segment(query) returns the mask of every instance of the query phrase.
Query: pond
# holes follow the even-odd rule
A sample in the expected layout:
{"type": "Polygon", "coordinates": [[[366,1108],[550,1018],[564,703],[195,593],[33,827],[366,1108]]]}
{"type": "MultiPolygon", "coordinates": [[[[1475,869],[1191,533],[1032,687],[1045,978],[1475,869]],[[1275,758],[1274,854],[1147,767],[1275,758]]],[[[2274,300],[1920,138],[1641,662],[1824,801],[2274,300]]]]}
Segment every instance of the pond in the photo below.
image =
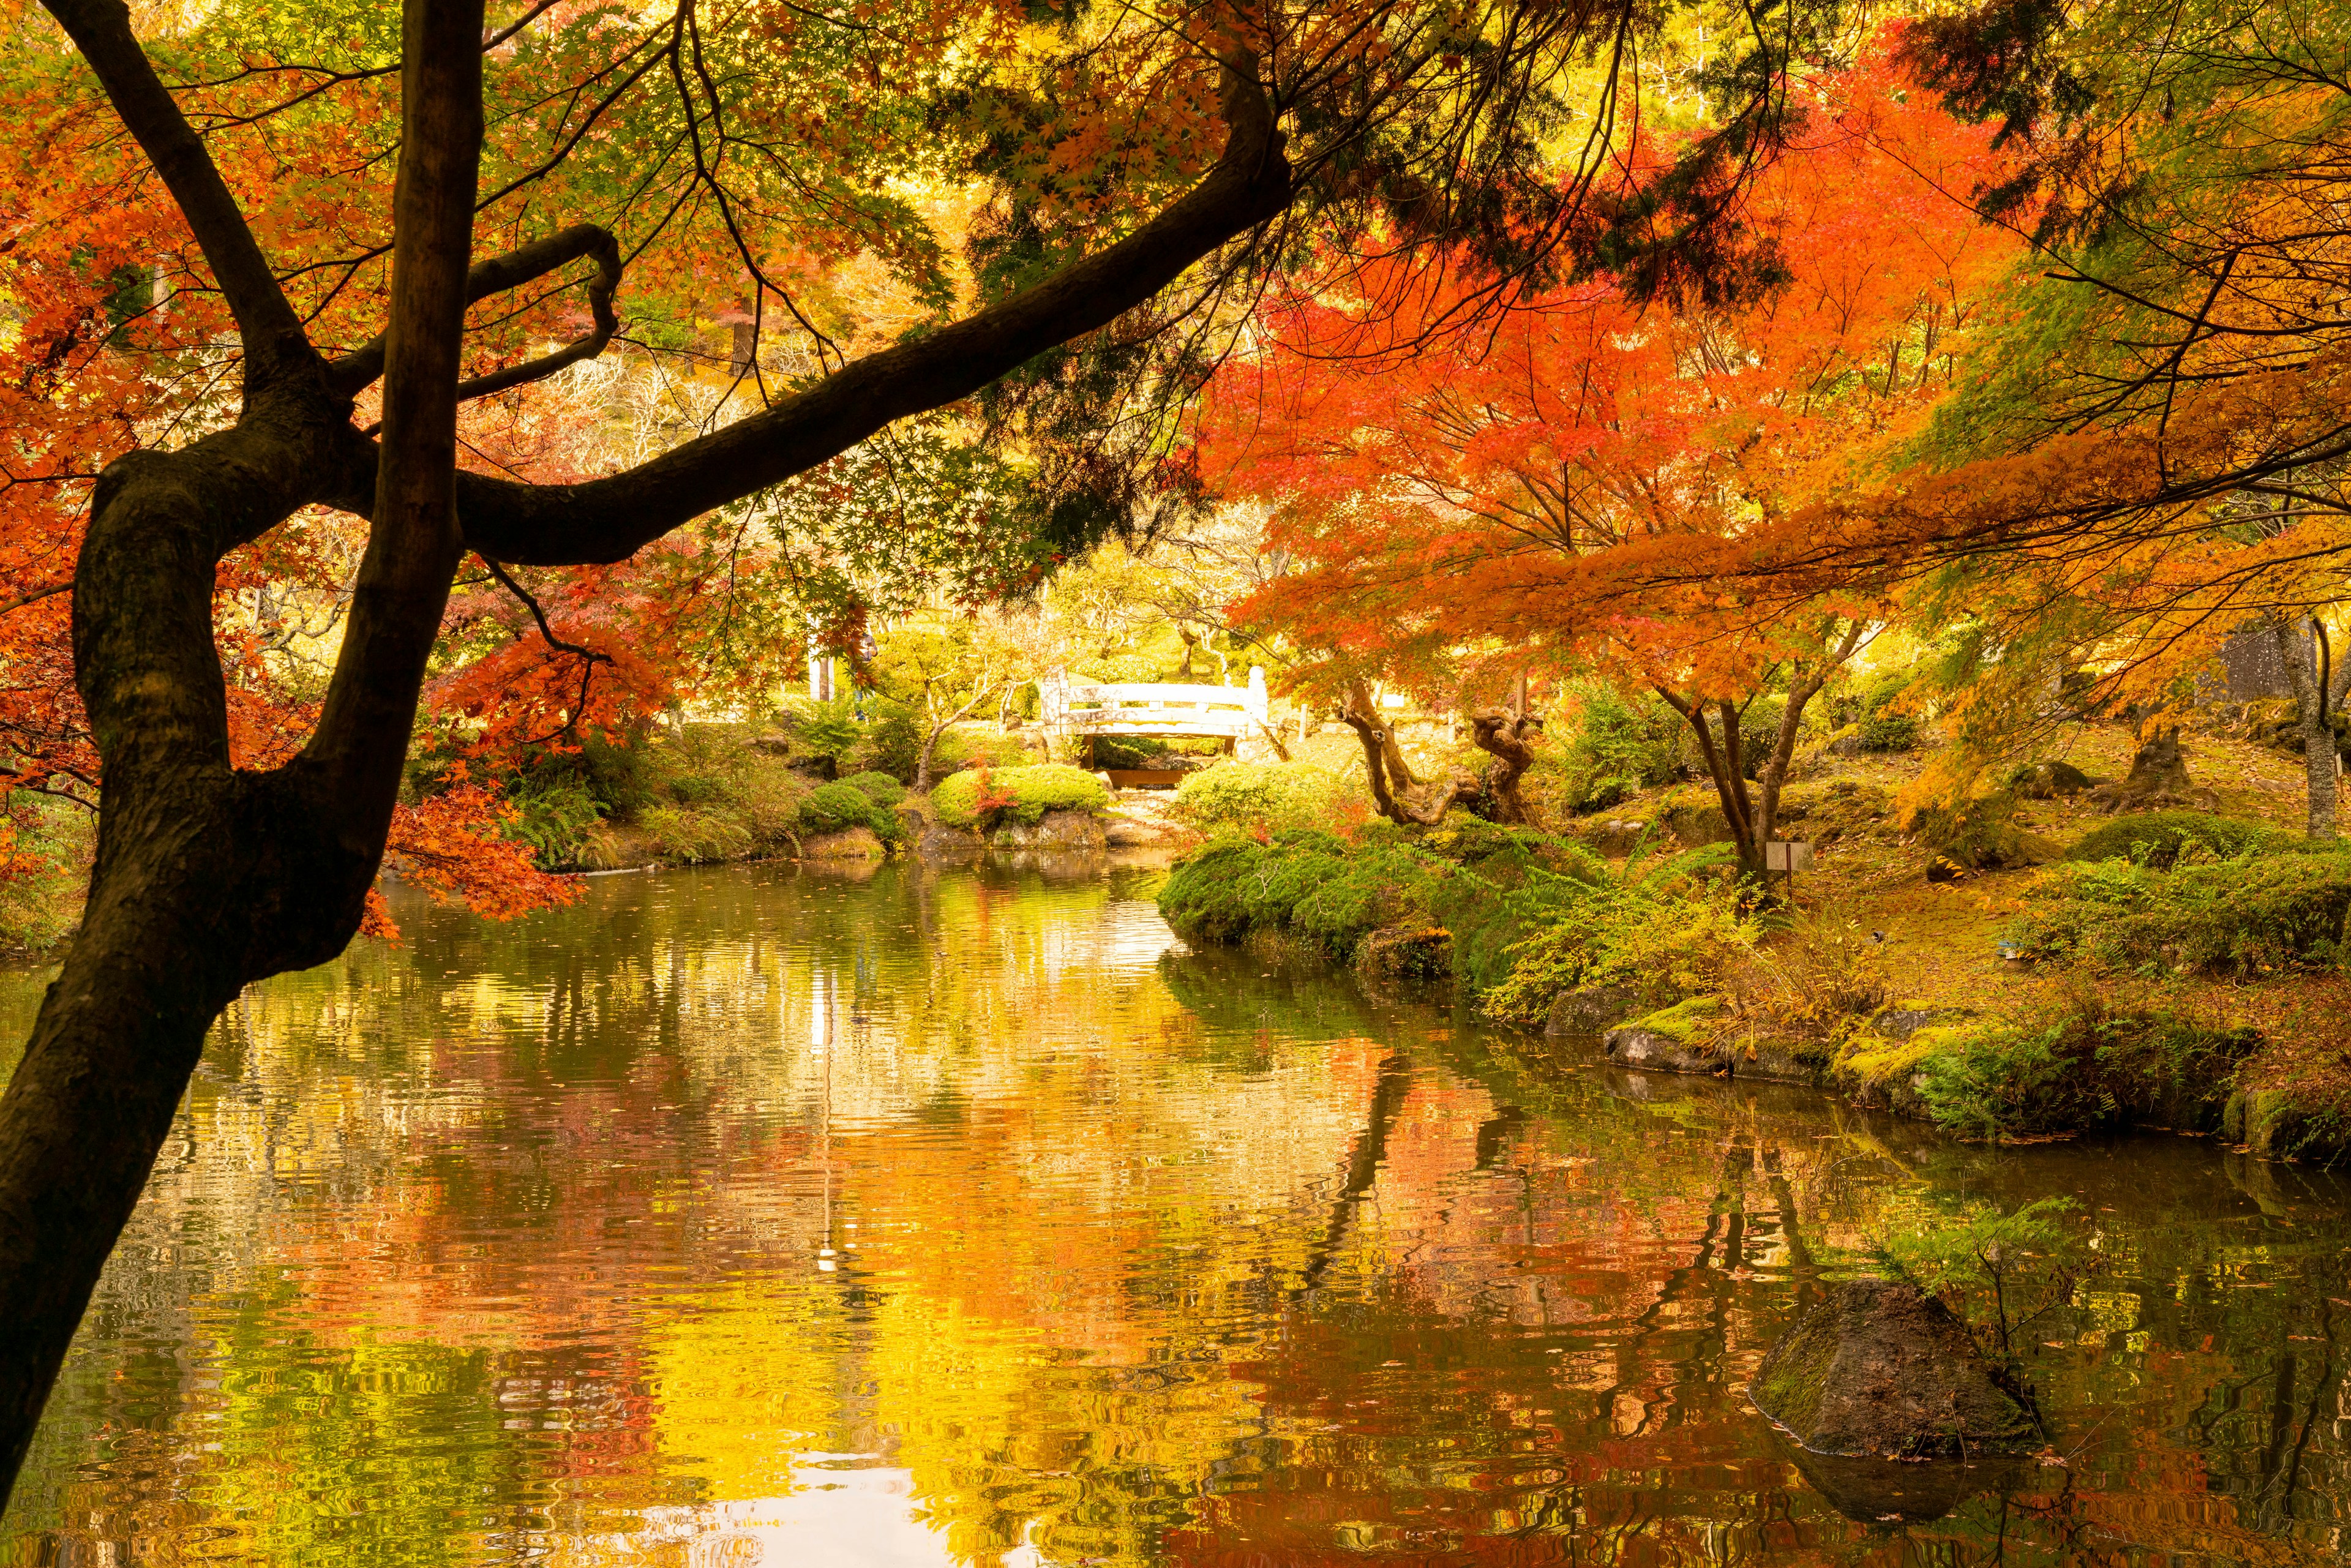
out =
{"type": "MultiPolygon", "coordinates": [[[[885,869],[861,883],[759,866],[594,880],[579,904],[505,926],[402,902],[403,940],[254,988],[224,1019],[78,1343],[0,1534],[0,1563],[901,1564],[2294,1563],[2338,1561],[2351,1518],[2351,1281],[2345,1188],[2326,1176],[2170,1136],[1988,1150],[1793,1091],[1633,1075],[1429,1004],[1367,998],[1345,978],[1184,949],[1156,917],[1149,876],[885,869]],[[2033,1363],[2064,1461],[1989,1473],[1931,1521],[1818,1491],[1743,1396],[1756,1361],[1822,1282],[1921,1217],[2047,1194],[2075,1197],[2107,1262],[2033,1363]]],[[[37,979],[0,975],[0,1030],[22,1041],[37,979]]]]}

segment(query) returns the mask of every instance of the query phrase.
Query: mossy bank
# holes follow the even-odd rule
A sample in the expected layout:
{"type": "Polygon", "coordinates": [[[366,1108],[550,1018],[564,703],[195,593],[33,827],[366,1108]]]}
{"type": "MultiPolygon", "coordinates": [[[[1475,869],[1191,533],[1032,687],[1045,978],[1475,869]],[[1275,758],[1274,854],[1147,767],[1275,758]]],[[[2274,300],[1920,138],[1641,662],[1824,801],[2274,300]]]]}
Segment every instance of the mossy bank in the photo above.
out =
{"type": "Polygon", "coordinates": [[[1620,1067],[1805,1084],[1979,1140],[2022,1140],[2148,1126],[2223,1137],[2262,1156],[2332,1163],[2351,1152],[2351,1115],[2330,1095],[2283,1069],[2273,1042],[2214,1003],[2282,976],[2333,974],[2346,965],[2351,854],[2201,821],[2111,825],[2035,880],[2003,930],[2011,962],[2067,977],[2064,985],[2020,1009],[1988,997],[1978,1006],[1909,1003],[1872,932],[1791,910],[1739,885],[1720,847],[1604,858],[1573,839],[1458,816],[1431,830],[1374,823],[1351,836],[1301,828],[1217,839],[1181,862],[1160,891],[1161,911],[1183,937],[1346,964],[1369,982],[1438,982],[1496,1021],[1596,1045],[1620,1067]]]}

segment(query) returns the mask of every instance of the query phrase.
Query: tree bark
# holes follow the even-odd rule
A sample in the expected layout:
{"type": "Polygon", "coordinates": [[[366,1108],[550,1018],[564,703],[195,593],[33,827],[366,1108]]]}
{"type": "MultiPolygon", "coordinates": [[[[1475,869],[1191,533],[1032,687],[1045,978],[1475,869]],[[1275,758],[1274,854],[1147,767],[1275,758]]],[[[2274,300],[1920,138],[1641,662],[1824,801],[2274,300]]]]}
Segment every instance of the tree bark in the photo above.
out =
{"type": "Polygon", "coordinates": [[[1495,757],[1482,783],[1494,804],[1499,821],[1523,825],[1531,820],[1520,788],[1520,780],[1535,758],[1530,737],[1541,729],[1541,721],[1520,713],[1495,707],[1471,715],[1473,744],[1495,757]]]}
{"type": "Polygon", "coordinates": [[[1377,809],[1391,821],[1408,825],[1432,826],[1441,821],[1446,811],[1466,793],[1474,792],[1475,785],[1458,779],[1425,787],[1411,771],[1391,725],[1382,717],[1364,681],[1351,682],[1338,716],[1357,733],[1365,753],[1368,784],[1377,809]],[[1426,798],[1415,801],[1413,792],[1426,789],[1426,798]]]}
{"type": "Polygon", "coordinates": [[[2306,833],[2313,840],[2326,841],[2337,837],[2338,762],[2334,733],[2327,720],[2329,680],[2324,678],[2318,666],[2315,625],[2307,616],[2291,620],[2273,612],[2268,619],[2271,634],[2296,698],[2305,760],[2306,833]]]}

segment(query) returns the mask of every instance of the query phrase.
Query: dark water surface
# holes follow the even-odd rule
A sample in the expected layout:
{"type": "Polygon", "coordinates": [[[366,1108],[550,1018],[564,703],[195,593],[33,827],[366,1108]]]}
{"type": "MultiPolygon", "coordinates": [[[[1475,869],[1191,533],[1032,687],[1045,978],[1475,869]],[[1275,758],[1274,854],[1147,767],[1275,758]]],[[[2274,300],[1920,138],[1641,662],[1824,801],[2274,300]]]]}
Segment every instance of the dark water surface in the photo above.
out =
{"type": "MultiPolygon", "coordinates": [[[[254,988],[222,1024],[71,1360],[0,1537],[0,1563],[794,1564],[2302,1563],[2339,1561],[2351,1515],[2351,1285],[2345,1190],[2329,1177],[2171,1137],[1994,1151],[1960,1145],[1802,1093],[1629,1075],[1424,1008],[1174,943],[1140,880],[888,870],[860,884],[765,868],[599,879],[580,905],[507,926],[404,905],[405,941],[254,988]],[[2068,1465],[2026,1465],[1928,1523],[1848,1518],[1801,1474],[1742,1394],[1755,1363],[1807,1294],[1890,1228],[2053,1191],[2078,1197],[2111,1264],[2035,1364],[2068,1465]]],[[[0,976],[0,1027],[14,1050],[37,994],[26,976],[0,976]]]]}

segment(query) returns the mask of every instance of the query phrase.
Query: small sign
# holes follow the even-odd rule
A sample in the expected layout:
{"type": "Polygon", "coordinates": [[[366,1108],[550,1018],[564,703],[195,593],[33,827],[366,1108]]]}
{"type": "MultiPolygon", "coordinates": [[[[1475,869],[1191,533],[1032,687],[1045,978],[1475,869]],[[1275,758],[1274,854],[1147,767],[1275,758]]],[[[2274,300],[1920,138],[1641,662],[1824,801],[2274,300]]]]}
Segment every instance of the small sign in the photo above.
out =
{"type": "Polygon", "coordinates": [[[1792,873],[1798,871],[1811,869],[1813,863],[1813,845],[1808,841],[1766,841],[1766,872],[1792,873]]]}

